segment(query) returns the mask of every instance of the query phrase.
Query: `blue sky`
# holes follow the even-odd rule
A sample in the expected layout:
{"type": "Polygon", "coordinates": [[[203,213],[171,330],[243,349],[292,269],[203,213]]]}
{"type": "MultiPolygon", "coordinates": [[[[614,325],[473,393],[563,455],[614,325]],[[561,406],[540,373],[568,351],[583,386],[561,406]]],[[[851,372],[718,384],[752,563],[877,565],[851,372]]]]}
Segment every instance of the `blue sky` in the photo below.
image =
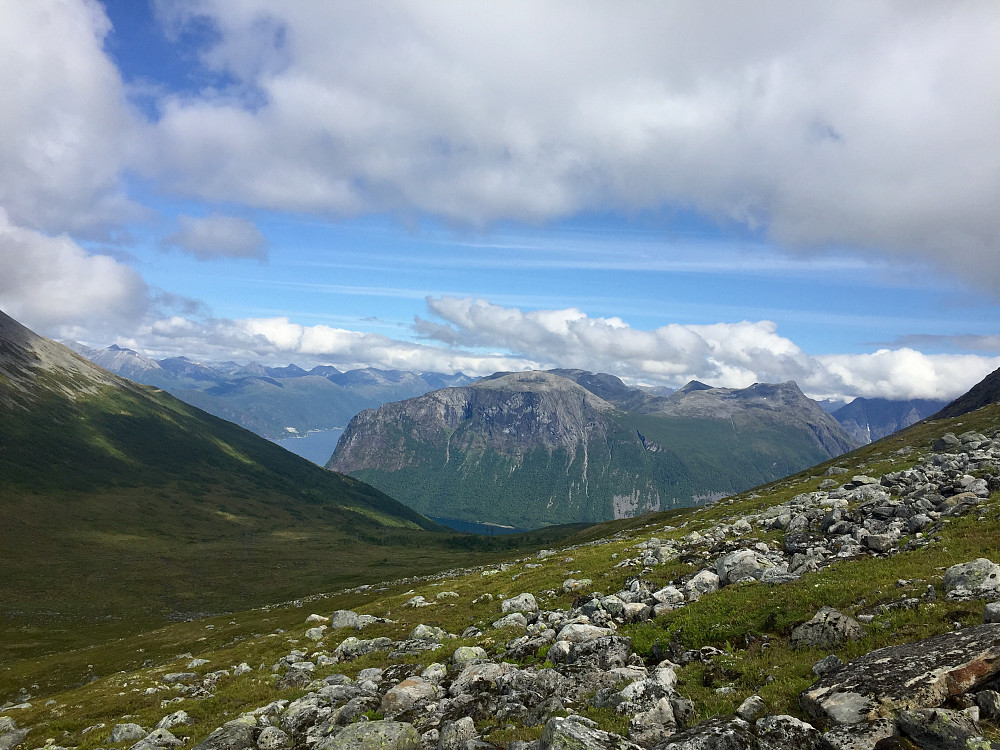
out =
{"type": "Polygon", "coordinates": [[[494,5],[438,2],[355,3],[257,0],[0,2],[0,166],[0,308],[44,334],[101,346],[116,342],[152,355],[487,373],[500,369],[561,366],[613,372],[632,381],[679,386],[692,378],[727,387],[794,378],[813,397],[954,397],[1000,365],[1000,132],[1000,37],[991,3],[909,5],[892,3],[654,4],[515,2],[494,5]]]}

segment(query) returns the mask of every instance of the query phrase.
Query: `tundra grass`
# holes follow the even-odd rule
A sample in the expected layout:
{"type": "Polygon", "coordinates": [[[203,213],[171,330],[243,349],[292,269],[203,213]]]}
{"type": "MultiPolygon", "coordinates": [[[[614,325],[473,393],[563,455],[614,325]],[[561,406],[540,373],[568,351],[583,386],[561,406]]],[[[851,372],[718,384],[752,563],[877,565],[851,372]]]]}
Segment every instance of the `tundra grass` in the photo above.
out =
{"type": "MultiPolygon", "coordinates": [[[[38,622],[35,636],[47,639],[48,656],[1,659],[0,701],[15,699],[22,687],[32,694],[30,708],[6,712],[22,725],[34,727],[28,744],[47,738],[83,750],[104,745],[113,724],[128,719],[148,727],[168,712],[182,708],[197,719],[185,732],[194,742],[234,715],[282,697],[292,699],[305,690],[277,691],[269,665],[293,648],[330,654],[346,636],[403,638],[420,622],[460,633],[471,624],[484,630],[483,636],[449,641],[437,649],[403,659],[416,669],[448,658],[458,645],[481,645],[495,657],[517,633],[492,630],[492,622],[501,616],[501,598],[527,591],[537,594],[542,608],[569,608],[576,596],[560,591],[565,578],[592,578],[591,590],[609,593],[621,589],[639,568],[613,568],[620,559],[638,554],[634,546],[652,536],[673,540],[814,489],[825,476],[824,465],[707,507],[614,522],[559,538],[535,538],[536,546],[562,547],[552,556],[523,555],[530,546],[491,552],[494,562],[487,569],[447,574],[420,581],[410,579],[369,588],[315,596],[297,602],[172,624],[141,633],[128,631],[126,620],[83,627],[79,641],[69,632],[55,639],[38,622]],[[210,660],[199,672],[228,668],[245,660],[255,668],[251,675],[220,679],[212,698],[163,703],[179,695],[164,689],[146,695],[157,675],[186,669],[188,654],[210,660]],[[328,631],[318,644],[305,637],[307,614],[345,608],[394,620],[361,631],[328,631]],[[120,640],[94,640],[91,648],[77,648],[89,635],[90,626],[120,640]],[[416,594],[433,603],[427,608],[403,606],[416,594]],[[84,733],[85,728],[102,723],[107,727],[84,733]],[[459,597],[436,597],[440,592],[455,592],[459,597]]],[[[622,628],[651,667],[674,647],[684,649],[711,645],[723,652],[708,665],[695,662],[679,669],[679,693],[694,699],[698,718],[731,712],[749,695],[760,694],[769,712],[801,715],[796,696],[815,680],[810,667],[828,653],[817,649],[792,650],[787,639],[792,629],[827,604],[853,615],[873,614],[864,639],[832,650],[845,661],[882,646],[907,642],[981,622],[983,601],[955,602],[942,599],[941,580],[946,567],[978,557],[1000,558],[1000,498],[994,496],[972,516],[946,521],[926,547],[887,557],[842,560],[787,585],[733,585],[648,623],[622,628]],[[904,598],[918,598],[916,610],[884,608],[904,598]],[[931,585],[936,598],[922,598],[931,585]]],[[[917,424],[906,432],[833,461],[855,473],[877,474],[913,465],[942,431],[993,431],[1000,422],[998,409],[991,407],[953,421],[917,424]]],[[[657,586],[673,582],[705,565],[698,555],[654,567],[645,577],[657,586]]],[[[390,665],[387,654],[375,653],[351,663],[317,669],[319,678],[334,671],[354,675],[363,667],[390,665]]],[[[535,737],[540,729],[512,724],[490,729],[496,741],[535,737]]],[[[622,717],[576,705],[605,729],[623,731],[622,717]]],[[[757,531],[747,538],[777,544],[777,535],[757,531]]],[[[433,559],[439,552],[425,552],[427,568],[447,561],[433,559]]]]}

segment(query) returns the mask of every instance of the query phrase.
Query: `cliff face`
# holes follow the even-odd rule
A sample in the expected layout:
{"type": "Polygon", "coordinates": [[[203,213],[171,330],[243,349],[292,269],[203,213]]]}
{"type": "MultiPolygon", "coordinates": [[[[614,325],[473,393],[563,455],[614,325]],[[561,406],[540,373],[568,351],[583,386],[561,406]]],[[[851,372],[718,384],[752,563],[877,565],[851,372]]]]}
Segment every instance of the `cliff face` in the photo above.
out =
{"type": "Polygon", "coordinates": [[[703,388],[663,397],[628,388],[616,377],[576,371],[499,374],[465,387],[446,389],[360,413],[351,421],[327,467],[365,480],[430,516],[528,526],[609,519],[704,502],[795,471],[853,447],[839,426],[791,383],[739,390],[703,388]]]}
{"type": "Polygon", "coordinates": [[[608,430],[614,407],[575,383],[551,374],[533,372],[512,374],[464,387],[446,389],[360,413],[349,424],[327,468],[347,473],[374,466],[389,471],[441,459],[447,464],[452,453],[491,450],[517,459],[536,449],[573,451],[586,442],[590,432],[608,430]]]}

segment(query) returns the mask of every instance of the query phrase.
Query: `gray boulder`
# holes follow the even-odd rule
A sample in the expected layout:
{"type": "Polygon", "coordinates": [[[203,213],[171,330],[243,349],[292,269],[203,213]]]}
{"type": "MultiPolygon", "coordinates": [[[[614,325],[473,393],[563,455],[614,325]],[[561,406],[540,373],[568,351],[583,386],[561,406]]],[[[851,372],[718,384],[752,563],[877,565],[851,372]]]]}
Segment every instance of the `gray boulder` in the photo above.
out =
{"type": "Polygon", "coordinates": [[[453,722],[446,722],[441,728],[438,746],[438,750],[464,750],[465,743],[476,738],[476,731],[474,722],[471,717],[465,716],[453,722]]]}
{"type": "Polygon", "coordinates": [[[108,742],[114,744],[129,741],[136,741],[144,738],[149,732],[139,725],[134,723],[123,723],[114,726],[108,738],[108,742]]]}
{"type": "Polygon", "coordinates": [[[564,718],[550,718],[546,724],[538,744],[538,750],[641,750],[639,746],[618,735],[599,730],[594,722],[575,716],[564,718]]]}
{"type": "Polygon", "coordinates": [[[822,607],[813,618],[795,628],[792,632],[790,638],[790,643],[793,648],[832,648],[851,640],[857,640],[865,636],[864,628],[854,619],[830,607],[822,607]]]}
{"type": "Polygon", "coordinates": [[[438,688],[424,678],[417,676],[413,676],[402,681],[389,690],[383,697],[380,708],[382,715],[388,718],[393,718],[411,709],[418,704],[431,700],[437,696],[438,688]]]}
{"type": "Polygon", "coordinates": [[[452,656],[451,662],[453,666],[461,668],[471,662],[487,660],[488,656],[485,650],[478,646],[461,646],[455,650],[452,656]]]}
{"type": "Polygon", "coordinates": [[[807,723],[788,715],[771,715],[757,721],[754,726],[757,737],[759,750],[827,750],[825,742],[819,730],[807,723]]]}
{"type": "Polygon", "coordinates": [[[155,729],[170,729],[176,726],[187,725],[194,723],[194,719],[183,710],[179,710],[164,717],[155,725],[155,729]]]}
{"type": "Polygon", "coordinates": [[[894,720],[890,719],[879,719],[869,722],[837,726],[824,733],[823,737],[833,750],[872,750],[880,740],[896,737],[899,733],[894,720]]]}
{"type": "Polygon", "coordinates": [[[837,672],[819,678],[812,687],[800,694],[800,705],[812,717],[833,724],[849,724],[891,717],[895,711],[938,707],[951,697],[962,695],[987,682],[1000,672],[1000,624],[986,624],[943,634],[912,643],[878,649],[850,662],[837,672]]]}
{"type": "Polygon", "coordinates": [[[710,719],[682,732],[678,733],[655,746],[655,750],[750,750],[754,747],[755,739],[751,733],[749,723],[736,717],[710,719]]]}
{"type": "Polygon", "coordinates": [[[763,575],[765,569],[774,565],[766,558],[753,550],[743,549],[725,555],[716,561],[716,573],[719,579],[719,584],[723,586],[740,581],[755,580],[760,580],[763,575]]]}
{"type": "Polygon", "coordinates": [[[275,726],[267,726],[261,732],[257,739],[257,745],[260,750],[286,750],[292,747],[293,743],[292,739],[286,732],[275,726]]]}
{"type": "Polygon", "coordinates": [[[923,750],[988,750],[1000,747],[984,738],[976,722],[965,712],[939,709],[918,709],[901,711],[897,719],[897,723],[902,733],[909,737],[923,750]]]}
{"type": "Polygon", "coordinates": [[[20,729],[12,728],[7,731],[0,732],[0,750],[11,750],[22,744],[29,733],[29,729],[20,729]]]}
{"type": "Polygon", "coordinates": [[[717,574],[709,570],[701,570],[684,584],[683,590],[686,597],[689,601],[697,601],[703,596],[718,590],[720,585],[720,580],[717,574]]]}
{"type": "Polygon", "coordinates": [[[943,584],[946,594],[949,598],[966,598],[986,596],[996,594],[1000,584],[1000,566],[985,558],[979,558],[972,561],[951,566],[945,571],[943,584]]]}
{"type": "Polygon", "coordinates": [[[315,750],[421,750],[420,736],[412,725],[408,723],[383,720],[351,724],[334,737],[322,741],[315,746],[315,750]]]}
{"type": "Polygon", "coordinates": [[[245,718],[241,718],[228,722],[214,731],[204,740],[195,746],[193,750],[248,750],[256,747],[255,734],[256,721],[251,718],[245,718]]]}
{"type": "Polygon", "coordinates": [[[505,615],[512,612],[531,613],[538,612],[538,606],[534,596],[530,593],[522,593],[517,596],[503,601],[501,605],[502,611],[505,615]]]}
{"type": "Polygon", "coordinates": [[[337,610],[332,613],[329,624],[330,629],[337,629],[350,627],[353,628],[361,628],[361,622],[358,614],[350,610],[337,610]]]}

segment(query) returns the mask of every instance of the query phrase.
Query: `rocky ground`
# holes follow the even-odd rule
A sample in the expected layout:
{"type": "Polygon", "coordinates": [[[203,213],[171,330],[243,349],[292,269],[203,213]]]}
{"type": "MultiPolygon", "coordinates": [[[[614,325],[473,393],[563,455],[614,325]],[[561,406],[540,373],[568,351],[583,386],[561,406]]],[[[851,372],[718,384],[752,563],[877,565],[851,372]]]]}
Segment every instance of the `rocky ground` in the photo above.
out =
{"type": "MultiPolygon", "coordinates": [[[[39,716],[29,700],[0,709],[0,750],[97,746],[149,750],[186,746],[201,750],[334,750],[340,748],[406,748],[548,750],[558,748],[652,748],[656,750],[770,748],[979,748],[991,746],[992,725],[1000,716],[1000,583],[1000,566],[985,557],[949,561],[922,579],[903,579],[849,607],[815,606],[820,595],[809,595],[839,563],[884,565],[946,550],[953,523],[973,524],[995,516],[991,495],[1000,488],[1000,435],[971,432],[941,436],[925,454],[906,446],[889,458],[909,467],[871,475],[832,465],[805,490],[773,504],[760,494],[717,503],[710,523],[690,515],[574,548],[542,551],[535,557],[479,571],[455,571],[418,582],[392,600],[379,598],[379,587],[364,587],[353,594],[369,596],[368,605],[310,615],[293,637],[275,658],[254,666],[187,657],[179,670],[164,665],[129,677],[136,693],[158,703],[161,719],[144,725],[121,715],[53,738],[19,716],[39,716]],[[811,614],[788,627],[748,628],[743,645],[693,637],[687,616],[716,602],[778,600],[788,591],[804,597],[811,614]],[[779,712],[764,698],[780,670],[778,657],[753,694],[736,678],[749,660],[768,653],[809,660],[807,678],[798,673],[795,706],[779,712]],[[946,616],[962,617],[927,636],[893,643],[892,623],[908,627],[940,603],[946,616]],[[230,720],[211,724],[198,702],[209,705],[223,688],[234,695],[241,680],[264,686],[253,694],[259,702],[229,700],[230,720]],[[735,710],[724,714],[704,705],[728,699],[735,710]],[[890,643],[860,654],[860,643],[890,643]],[[455,629],[467,611],[475,623],[455,629]],[[758,598],[726,599],[727,591],[758,598]],[[530,581],[550,583],[547,588],[527,588],[530,581]]],[[[744,613],[721,611],[719,622],[737,621],[744,613]]]]}

